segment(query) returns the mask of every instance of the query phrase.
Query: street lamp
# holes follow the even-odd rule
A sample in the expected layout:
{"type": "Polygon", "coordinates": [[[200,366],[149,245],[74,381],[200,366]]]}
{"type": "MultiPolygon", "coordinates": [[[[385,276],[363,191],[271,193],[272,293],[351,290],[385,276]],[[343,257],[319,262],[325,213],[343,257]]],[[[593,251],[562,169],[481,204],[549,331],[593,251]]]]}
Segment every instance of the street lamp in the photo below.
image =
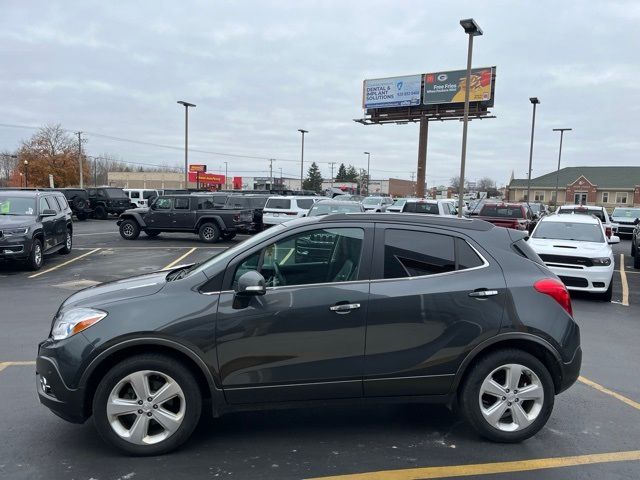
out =
{"type": "Polygon", "coordinates": [[[185,107],[185,164],[184,177],[185,185],[185,189],[188,189],[188,111],[189,107],[196,107],[196,105],[185,101],[178,101],[177,103],[185,107]]]}
{"type": "Polygon", "coordinates": [[[367,195],[369,195],[369,191],[370,171],[370,152],[362,152],[368,156],[367,165],[367,174],[366,191],[367,195]]]}
{"type": "MultiPolygon", "coordinates": [[[[560,142],[558,158],[558,163],[556,177],[555,200],[555,209],[557,212],[558,206],[559,172],[560,168],[561,157],[563,140],[563,135],[565,131],[571,131],[573,128],[554,128],[553,131],[560,131],[560,142]]],[[[566,197],[565,200],[566,202],[566,197]]]]}
{"type": "Polygon", "coordinates": [[[25,188],[28,188],[28,161],[26,160],[24,160],[24,166],[25,174],[24,172],[25,180],[25,188]]]}
{"type": "Polygon", "coordinates": [[[303,182],[304,174],[303,170],[304,158],[304,144],[305,134],[309,132],[303,129],[298,129],[298,131],[302,134],[301,151],[301,164],[300,183],[301,181],[300,188],[301,192],[303,188],[303,182]]]}
{"type": "Polygon", "coordinates": [[[464,19],[459,22],[468,36],[468,45],[467,66],[465,92],[465,97],[463,123],[463,131],[460,176],[458,206],[458,217],[462,217],[464,201],[464,182],[466,155],[468,121],[471,74],[473,43],[473,37],[483,35],[483,31],[473,19],[464,19]]]}
{"type": "Polygon", "coordinates": [[[531,181],[532,161],[533,147],[534,137],[535,123],[536,111],[536,107],[540,102],[537,97],[532,97],[529,99],[533,107],[532,123],[531,132],[530,148],[529,163],[528,171],[527,194],[527,205],[531,204],[530,203],[530,191],[531,181]]]}

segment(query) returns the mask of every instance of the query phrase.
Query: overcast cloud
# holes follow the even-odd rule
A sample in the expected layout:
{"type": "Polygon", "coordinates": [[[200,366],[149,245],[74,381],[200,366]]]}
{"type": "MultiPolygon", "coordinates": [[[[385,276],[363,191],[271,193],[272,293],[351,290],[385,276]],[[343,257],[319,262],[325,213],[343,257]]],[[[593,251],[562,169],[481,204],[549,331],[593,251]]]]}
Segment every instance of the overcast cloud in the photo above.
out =
{"type": "MultiPolygon", "coordinates": [[[[470,123],[467,172],[471,180],[487,175],[504,185],[511,173],[524,178],[527,169],[531,115],[530,96],[539,96],[533,176],[556,169],[558,137],[553,127],[574,127],[566,136],[563,165],[638,165],[640,96],[640,27],[640,2],[475,1],[471,2],[401,1],[252,2],[176,1],[172,2],[36,1],[3,2],[0,20],[0,123],[33,126],[56,122],[69,129],[183,147],[183,110],[175,101],[183,99],[198,105],[190,114],[190,146],[195,149],[276,159],[275,172],[299,176],[300,127],[308,130],[305,159],[318,162],[325,176],[329,176],[329,162],[366,166],[365,150],[372,152],[372,176],[408,178],[416,168],[418,125],[363,126],[352,121],[361,116],[362,79],[465,68],[467,39],[457,21],[473,16],[486,33],[475,40],[474,67],[497,65],[494,118],[470,123]]],[[[426,176],[429,184],[442,184],[458,173],[462,125],[458,121],[431,124],[426,176]]],[[[182,151],[115,141],[88,133],[87,154],[111,153],[126,161],[178,165],[183,161],[182,151]]],[[[194,163],[206,163],[213,172],[229,164],[229,175],[266,175],[269,162],[193,152],[190,157],[194,163]]],[[[0,127],[0,150],[15,149],[33,130],[0,127]]]]}

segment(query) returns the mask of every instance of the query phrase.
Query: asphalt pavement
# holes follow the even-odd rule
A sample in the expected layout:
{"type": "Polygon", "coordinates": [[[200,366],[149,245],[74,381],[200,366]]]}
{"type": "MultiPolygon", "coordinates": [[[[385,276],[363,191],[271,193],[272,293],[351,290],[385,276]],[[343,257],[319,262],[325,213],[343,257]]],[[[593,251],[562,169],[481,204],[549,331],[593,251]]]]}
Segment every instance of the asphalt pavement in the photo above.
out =
{"type": "Polygon", "coordinates": [[[33,361],[38,343],[48,335],[51,319],[60,303],[75,290],[94,284],[163,268],[169,265],[205,260],[242,240],[243,236],[213,245],[200,243],[194,234],[165,234],[150,240],[143,233],[137,241],[125,241],[118,235],[114,220],[76,222],[73,254],[48,257],[41,272],[28,272],[14,265],[0,263],[0,420],[0,479],[189,479],[202,478],[285,479],[330,477],[351,480],[440,478],[527,479],[640,479],[640,382],[637,370],[640,359],[640,270],[633,270],[627,239],[615,246],[616,266],[613,303],[604,303],[585,295],[572,295],[575,315],[581,327],[584,356],[581,380],[557,398],[554,412],[546,427],[532,439],[517,445],[497,445],[481,439],[458,416],[443,407],[426,405],[332,406],[308,409],[234,413],[215,420],[205,415],[191,440],[175,453],[161,457],[129,458],[106,446],[97,435],[91,420],[82,426],[69,424],[51,414],[37,399],[33,361]]]}

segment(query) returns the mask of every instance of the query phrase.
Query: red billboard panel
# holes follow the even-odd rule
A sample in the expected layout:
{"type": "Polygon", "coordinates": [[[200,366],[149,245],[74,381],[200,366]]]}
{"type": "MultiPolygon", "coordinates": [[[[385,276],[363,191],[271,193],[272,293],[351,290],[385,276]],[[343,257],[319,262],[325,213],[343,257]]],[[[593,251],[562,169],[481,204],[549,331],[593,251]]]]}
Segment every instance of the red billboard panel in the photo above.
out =
{"type": "Polygon", "coordinates": [[[194,183],[198,182],[202,184],[224,184],[225,180],[225,176],[217,174],[208,173],[188,172],[188,178],[189,182],[194,183]]]}

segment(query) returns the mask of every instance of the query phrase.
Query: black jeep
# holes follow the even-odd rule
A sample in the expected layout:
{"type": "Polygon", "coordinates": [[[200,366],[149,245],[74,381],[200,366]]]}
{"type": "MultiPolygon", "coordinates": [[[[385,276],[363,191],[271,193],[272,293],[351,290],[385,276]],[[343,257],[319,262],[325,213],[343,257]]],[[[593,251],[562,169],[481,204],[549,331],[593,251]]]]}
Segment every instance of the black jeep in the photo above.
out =
{"type": "Polygon", "coordinates": [[[79,221],[83,221],[92,216],[93,212],[87,190],[79,188],[57,188],[52,191],[58,191],[64,195],[73,213],[79,221]]]}
{"type": "Polygon", "coordinates": [[[106,220],[109,214],[119,215],[131,207],[131,202],[128,196],[122,188],[110,187],[93,187],[87,189],[90,205],[93,210],[95,219],[106,220]]]}
{"type": "Polygon", "coordinates": [[[0,259],[24,261],[27,267],[33,270],[39,270],[43,264],[44,256],[58,252],[62,254],[71,253],[73,228],[72,221],[72,213],[65,198],[60,192],[32,190],[0,190],[0,259]]]}
{"type": "Polygon", "coordinates": [[[242,210],[216,209],[210,196],[206,195],[199,196],[191,195],[165,195],[157,198],[155,202],[148,208],[140,208],[128,210],[120,216],[117,223],[122,237],[128,240],[135,240],[143,230],[149,237],[154,237],[163,232],[185,232],[198,234],[203,242],[212,243],[216,242],[220,239],[229,240],[235,237],[237,232],[248,230],[252,222],[252,210],[242,210]]]}
{"type": "Polygon", "coordinates": [[[263,195],[251,194],[245,195],[237,194],[233,194],[226,199],[226,202],[223,208],[228,209],[251,209],[253,213],[253,220],[249,230],[245,233],[254,233],[262,231],[264,229],[263,220],[263,210],[270,195],[263,195]]]}

